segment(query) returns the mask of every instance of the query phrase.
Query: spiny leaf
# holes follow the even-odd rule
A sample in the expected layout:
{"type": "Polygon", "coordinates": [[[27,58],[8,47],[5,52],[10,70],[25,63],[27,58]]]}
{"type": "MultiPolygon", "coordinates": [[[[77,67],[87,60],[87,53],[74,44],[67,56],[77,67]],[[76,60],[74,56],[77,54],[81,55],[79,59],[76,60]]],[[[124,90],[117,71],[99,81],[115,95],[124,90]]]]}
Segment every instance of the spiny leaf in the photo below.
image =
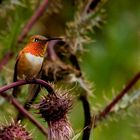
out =
{"type": "Polygon", "coordinates": [[[75,135],[72,139],[73,140],[78,140],[82,134],[83,132],[83,130],[81,131],[75,135]]]}

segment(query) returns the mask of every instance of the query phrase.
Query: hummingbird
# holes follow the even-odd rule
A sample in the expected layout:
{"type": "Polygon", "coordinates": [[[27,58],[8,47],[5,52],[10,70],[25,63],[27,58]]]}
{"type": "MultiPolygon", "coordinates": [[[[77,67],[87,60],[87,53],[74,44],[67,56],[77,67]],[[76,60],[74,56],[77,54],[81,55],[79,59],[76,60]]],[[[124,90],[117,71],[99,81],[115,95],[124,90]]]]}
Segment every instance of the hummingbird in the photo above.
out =
{"type": "MultiPolygon", "coordinates": [[[[48,38],[41,35],[34,35],[32,36],[31,36],[28,42],[25,46],[19,53],[16,60],[14,71],[14,75],[13,80],[14,82],[18,80],[24,79],[28,80],[29,79],[38,78],[42,77],[40,75],[42,69],[43,63],[47,48],[48,44],[49,41],[54,40],[59,40],[62,38],[48,38]]],[[[32,83],[29,87],[29,94],[33,94],[33,95],[29,95],[30,97],[31,98],[27,100],[32,100],[34,94],[35,94],[35,90],[39,89],[34,87],[36,86],[33,84],[32,83]]],[[[18,97],[17,96],[20,91],[20,89],[19,87],[15,87],[13,90],[13,93],[12,93],[14,97],[18,97]]],[[[39,88],[39,85],[38,86],[39,88]]]]}

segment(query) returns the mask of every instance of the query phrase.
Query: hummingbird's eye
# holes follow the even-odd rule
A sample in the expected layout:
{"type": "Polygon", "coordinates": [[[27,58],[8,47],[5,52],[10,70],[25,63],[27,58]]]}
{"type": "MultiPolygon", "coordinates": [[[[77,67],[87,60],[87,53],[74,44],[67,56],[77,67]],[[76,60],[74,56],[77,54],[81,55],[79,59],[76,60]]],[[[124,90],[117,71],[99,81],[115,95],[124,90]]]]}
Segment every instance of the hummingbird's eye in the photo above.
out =
{"type": "Polygon", "coordinates": [[[35,37],[34,42],[38,42],[40,41],[36,38],[35,37]]]}

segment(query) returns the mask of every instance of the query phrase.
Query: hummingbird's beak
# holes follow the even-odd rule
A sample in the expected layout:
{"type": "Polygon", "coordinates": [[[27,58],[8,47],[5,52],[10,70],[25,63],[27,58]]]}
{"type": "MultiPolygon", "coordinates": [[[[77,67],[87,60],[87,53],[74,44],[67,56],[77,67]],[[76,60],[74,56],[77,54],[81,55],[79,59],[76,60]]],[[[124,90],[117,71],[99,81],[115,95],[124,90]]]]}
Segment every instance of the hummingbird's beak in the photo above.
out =
{"type": "Polygon", "coordinates": [[[49,38],[45,41],[47,42],[53,40],[62,40],[62,38],[49,38]]]}

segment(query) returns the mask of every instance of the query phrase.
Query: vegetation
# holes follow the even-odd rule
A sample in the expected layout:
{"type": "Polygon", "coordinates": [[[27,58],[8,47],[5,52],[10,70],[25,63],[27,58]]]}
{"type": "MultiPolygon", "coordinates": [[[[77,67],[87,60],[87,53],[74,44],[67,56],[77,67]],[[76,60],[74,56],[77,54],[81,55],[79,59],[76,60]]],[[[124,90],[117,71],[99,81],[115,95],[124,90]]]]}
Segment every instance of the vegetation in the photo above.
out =
{"type": "Polygon", "coordinates": [[[0,0],[0,73],[0,96],[0,120],[1,124],[0,131],[0,139],[4,140],[7,139],[11,140],[18,139],[25,140],[40,139],[59,140],[76,139],[91,140],[94,138],[96,140],[136,140],[140,139],[139,130],[140,125],[139,116],[139,109],[140,105],[139,100],[140,96],[139,85],[140,74],[139,67],[140,35],[139,37],[140,10],[139,1],[135,0],[134,1],[120,0],[114,2],[113,0],[73,0],[69,1],[65,0],[41,0],[43,1],[35,0],[0,0]],[[25,79],[13,82],[14,65],[16,61],[16,57],[18,53],[25,45],[29,37],[34,34],[39,34],[48,37],[60,37],[64,40],[54,40],[49,42],[42,70],[42,74],[40,79],[25,79]],[[32,84],[41,85],[41,89],[36,97],[34,102],[30,102],[27,110],[24,108],[28,91],[28,84],[32,84]],[[17,99],[11,95],[12,89],[17,86],[23,87],[17,99]],[[15,121],[19,111],[22,115],[21,122],[15,121]],[[23,125],[26,125],[26,131],[23,125]]]}

